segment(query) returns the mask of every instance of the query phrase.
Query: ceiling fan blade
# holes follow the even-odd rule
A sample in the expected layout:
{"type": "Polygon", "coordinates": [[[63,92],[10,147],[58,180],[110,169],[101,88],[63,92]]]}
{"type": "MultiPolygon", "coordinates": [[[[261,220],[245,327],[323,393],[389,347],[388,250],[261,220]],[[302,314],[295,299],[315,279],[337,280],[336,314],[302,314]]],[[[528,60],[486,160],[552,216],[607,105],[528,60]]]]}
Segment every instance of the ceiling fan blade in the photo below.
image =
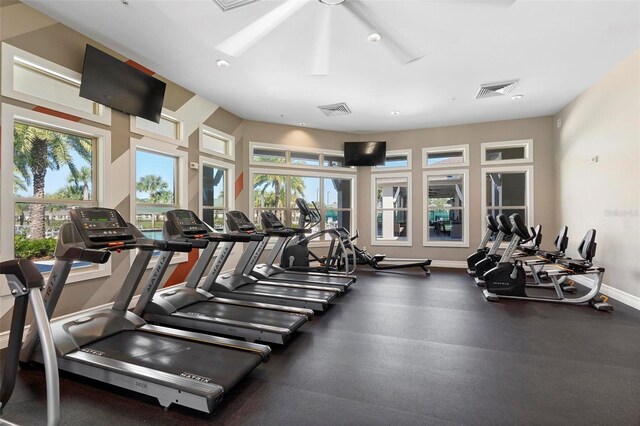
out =
{"type": "Polygon", "coordinates": [[[330,7],[323,7],[322,17],[320,17],[316,40],[313,51],[313,60],[311,72],[311,75],[318,76],[324,76],[329,75],[331,51],[331,15],[334,8],[330,7]]]}
{"type": "Polygon", "coordinates": [[[238,57],[272,31],[287,19],[307,4],[311,0],[287,0],[287,1],[261,17],[216,46],[216,49],[229,56],[234,57],[238,57]]]}
{"type": "Polygon", "coordinates": [[[404,63],[409,63],[417,60],[423,57],[424,53],[398,32],[389,26],[385,25],[382,20],[369,8],[365,6],[361,1],[351,0],[341,4],[369,28],[374,32],[381,34],[383,38],[383,43],[388,46],[395,55],[404,63]]]}

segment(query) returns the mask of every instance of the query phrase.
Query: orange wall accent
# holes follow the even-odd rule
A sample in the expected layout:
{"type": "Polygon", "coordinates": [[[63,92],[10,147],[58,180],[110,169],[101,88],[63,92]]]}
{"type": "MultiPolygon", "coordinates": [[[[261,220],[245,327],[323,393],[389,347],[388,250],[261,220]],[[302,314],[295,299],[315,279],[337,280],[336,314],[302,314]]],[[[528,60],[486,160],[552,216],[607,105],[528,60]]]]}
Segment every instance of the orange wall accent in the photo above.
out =
{"type": "Polygon", "coordinates": [[[81,118],[73,115],[68,114],[47,108],[41,106],[37,106],[33,108],[33,112],[34,111],[50,115],[68,120],[76,122],[80,122],[81,118]]]}
{"type": "Polygon", "coordinates": [[[132,60],[127,60],[126,63],[131,66],[149,75],[153,75],[156,73],[155,72],[143,66],[132,60]]]}
{"type": "Polygon", "coordinates": [[[189,273],[194,266],[198,258],[198,250],[195,249],[188,253],[188,259],[186,262],[178,264],[174,271],[171,275],[166,282],[163,287],[166,287],[177,284],[185,282],[189,273]]]}
{"type": "Polygon", "coordinates": [[[243,173],[241,173],[238,177],[235,182],[235,199],[237,199],[242,191],[243,189],[243,173]]]}

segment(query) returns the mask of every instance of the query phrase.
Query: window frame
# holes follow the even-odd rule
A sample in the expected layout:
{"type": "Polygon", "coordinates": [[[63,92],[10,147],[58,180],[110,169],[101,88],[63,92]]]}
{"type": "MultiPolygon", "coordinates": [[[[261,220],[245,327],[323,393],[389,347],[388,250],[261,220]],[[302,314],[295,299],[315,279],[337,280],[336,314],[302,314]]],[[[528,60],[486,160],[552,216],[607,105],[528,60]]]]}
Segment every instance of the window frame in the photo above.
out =
{"type": "Polygon", "coordinates": [[[469,167],[469,144],[462,144],[458,145],[453,145],[430,147],[422,147],[422,168],[425,169],[452,168],[469,167]],[[428,153],[442,153],[445,152],[463,152],[463,162],[450,164],[442,164],[428,165],[428,153]]]}
{"type": "MultiPolygon", "coordinates": [[[[177,169],[175,175],[177,181],[175,187],[176,194],[175,195],[176,208],[181,209],[188,209],[188,153],[179,149],[175,144],[148,137],[143,137],[142,139],[130,138],[130,147],[129,151],[130,165],[130,185],[129,189],[130,199],[130,222],[135,225],[136,209],[137,205],[136,198],[136,154],[138,149],[146,151],[176,158],[176,165],[177,169]]],[[[188,259],[188,253],[176,253],[171,260],[170,265],[185,263],[188,259]]],[[[154,268],[157,259],[153,257],[146,269],[154,268]]],[[[132,263],[135,257],[133,251],[131,251],[130,261],[132,263]]]]}
{"type": "Polygon", "coordinates": [[[203,175],[202,171],[204,166],[225,169],[225,180],[226,178],[225,190],[226,194],[225,199],[225,212],[227,212],[235,209],[235,183],[236,175],[234,163],[227,162],[201,155],[199,158],[199,188],[198,209],[199,217],[204,220],[203,210],[208,207],[203,205],[203,175]]]}
{"type": "Polygon", "coordinates": [[[423,171],[423,210],[423,247],[452,247],[454,248],[469,247],[470,242],[469,233],[470,226],[469,225],[470,210],[469,201],[469,169],[447,169],[445,170],[427,170],[423,171]],[[463,215],[463,237],[462,241],[442,241],[444,240],[432,241],[429,238],[429,228],[428,224],[429,206],[429,194],[428,190],[429,186],[428,179],[432,176],[452,175],[457,174],[463,175],[463,205],[462,209],[463,215]]]}
{"type": "MultiPolygon", "coordinates": [[[[527,220],[526,224],[528,228],[535,226],[534,211],[535,213],[534,196],[535,189],[534,184],[534,165],[515,165],[517,166],[487,167],[481,168],[481,201],[482,205],[480,218],[481,228],[479,229],[486,229],[486,221],[485,217],[489,208],[487,204],[486,190],[487,192],[486,177],[487,173],[495,173],[504,172],[508,173],[513,172],[525,172],[525,200],[527,204],[524,207],[526,212],[527,220]]],[[[506,246],[507,243],[503,243],[502,246],[506,246]]]]}
{"type": "Polygon", "coordinates": [[[199,144],[199,148],[200,152],[225,159],[233,161],[235,160],[235,143],[236,141],[235,136],[228,134],[206,125],[200,125],[198,130],[199,144]],[[219,139],[224,140],[227,144],[227,153],[225,154],[212,150],[208,149],[204,147],[204,137],[205,133],[208,133],[219,139]]]}
{"type": "Polygon", "coordinates": [[[377,206],[377,178],[388,179],[391,175],[384,173],[371,173],[371,206],[372,210],[371,223],[371,246],[403,246],[408,247],[412,246],[413,222],[412,212],[413,208],[412,191],[412,172],[407,172],[402,173],[395,173],[391,176],[407,180],[407,199],[409,204],[406,208],[407,214],[407,221],[409,228],[407,234],[407,239],[402,241],[394,240],[381,239],[377,237],[377,214],[378,210],[388,210],[399,211],[405,209],[379,209],[377,206]]]}
{"type": "MultiPolygon", "coordinates": [[[[401,156],[405,155],[407,158],[407,166],[396,166],[392,167],[378,166],[371,166],[371,172],[374,173],[384,172],[401,171],[412,170],[412,149],[401,149],[399,150],[390,150],[386,152],[386,157],[396,156],[401,156]]],[[[386,159],[385,157],[385,163],[386,159]]]]}
{"type": "Polygon", "coordinates": [[[2,72],[1,91],[2,95],[14,99],[35,105],[47,108],[94,122],[107,125],[111,125],[111,108],[95,102],[98,106],[98,114],[93,114],[56,102],[18,91],[14,89],[14,66],[16,57],[33,67],[62,80],[80,84],[82,74],[25,51],[2,41],[2,64],[1,68],[2,72]]]}
{"type": "Polygon", "coordinates": [[[339,173],[357,173],[356,168],[350,166],[334,167],[324,165],[325,155],[336,156],[344,158],[344,152],[337,150],[331,150],[309,147],[305,147],[285,145],[273,144],[258,142],[249,142],[249,167],[266,167],[283,168],[307,170],[312,170],[320,172],[327,172],[336,171],[339,173]],[[254,160],[254,153],[255,149],[264,149],[282,152],[285,154],[285,163],[280,163],[259,162],[254,160]],[[302,152],[317,153],[319,156],[319,165],[317,166],[295,164],[291,164],[291,152],[302,152]]]}
{"type": "MultiPolygon", "coordinates": [[[[320,203],[324,200],[322,192],[325,178],[351,179],[351,208],[336,209],[340,211],[351,211],[350,226],[351,231],[355,229],[357,214],[357,174],[340,174],[330,173],[330,171],[322,172],[315,170],[300,170],[292,168],[287,169],[279,168],[264,168],[250,167],[249,172],[249,189],[248,193],[249,201],[249,217],[251,221],[255,214],[256,209],[253,202],[254,194],[253,183],[256,174],[281,175],[289,176],[312,177],[320,179],[321,196],[320,203]]],[[[290,192],[288,187],[286,192],[285,204],[287,207],[277,209],[288,210],[294,210],[295,208],[290,207],[290,192]]],[[[321,240],[312,242],[312,246],[328,246],[331,241],[325,240],[321,240]]],[[[322,205],[319,205],[319,210],[323,211],[322,205]]],[[[266,208],[261,210],[274,210],[266,208]]],[[[321,223],[325,221],[324,216],[321,223]]],[[[330,169],[329,166],[324,169],[330,169]]]]}
{"type": "Polygon", "coordinates": [[[529,163],[533,163],[533,139],[523,139],[521,140],[515,140],[492,142],[486,142],[481,144],[481,164],[483,166],[516,164],[529,163]],[[519,159],[493,160],[486,160],[486,152],[488,149],[505,148],[518,148],[523,146],[525,158],[519,159]]]}
{"type": "MultiPolygon", "coordinates": [[[[101,128],[53,116],[2,102],[1,133],[1,139],[4,143],[0,144],[0,182],[11,182],[13,178],[13,156],[14,138],[13,131],[15,122],[19,122],[90,137],[96,140],[96,159],[94,167],[94,181],[92,189],[95,197],[95,206],[112,206],[112,195],[105,187],[106,176],[110,176],[111,162],[111,132],[101,128]]],[[[15,204],[18,198],[14,197],[12,185],[1,185],[0,190],[0,197],[3,201],[0,206],[0,261],[8,260],[14,258],[14,220],[15,204]],[[5,239],[4,235],[12,236],[5,239]]],[[[107,276],[111,275],[111,260],[104,264],[97,265],[90,270],[74,269],[70,272],[67,283],[73,283],[107,276]]],[[[9,294],[6,286],[0,285],[0,296],[9,294]]],[[[50,273],[44,274],[46,280],[50,273]]]]}
{"type": "Polygon", "coordinates": [[[186,136],[184,120],[177,118],[175,112],[163,107],[161,114],[161,118],[176,123],[178,127],[177,133],[179,137],[172,137],[145,129],[138,126],[138,120],[143,118],[131,115],[130,116],[130,132],[160,141],[185,147],[188,147],[188,141],[186,136]]]}

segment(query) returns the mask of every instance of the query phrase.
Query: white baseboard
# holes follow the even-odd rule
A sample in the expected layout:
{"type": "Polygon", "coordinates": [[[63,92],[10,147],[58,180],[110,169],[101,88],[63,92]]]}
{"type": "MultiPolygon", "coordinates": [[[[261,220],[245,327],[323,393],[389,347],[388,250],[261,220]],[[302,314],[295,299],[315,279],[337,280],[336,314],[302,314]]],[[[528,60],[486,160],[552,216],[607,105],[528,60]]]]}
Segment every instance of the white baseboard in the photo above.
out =
{"type": "MultiPolygon", "coordinates": [[[[625,304],[635,309],[640,310],[640,297],[633,295],[610,286],[602,283],[601,288],[601,293],[617,301],[625,304]]],[[[584,285],[592,289],[594,284],[593,279],[586,276],[581,276],[572,276],[571,279],[576,282],[580,284],[584,285]]]]}
{"type": "MultiPolygon", "coordinates": [[[[437,260],[433,260],[430,266],[434,267],[455,268],[462,268],[466,269],[467,265],[466,261],[449,261],[437,260]]],[[[405,258],[385,258],[383,262],[385,263],[394,264],[414,262],[419,262],[425,259],[405,258]]]]}
{"type": "MultiPolygon", "coordinates": [[[[98,310],[111,307],[113,304],[113,302],[82,310],[78,312],[74,312],[58,317],[52,319],[52,321],[64,320],[77,315],[82,314],[89,313],[98,310]]],[[[9,338],[10,330],[0,333],[0,349],[3,349],[7,347],[9,338]]],[[[139,298],[139,295],[133,297],[132,301],[129,306],[130,308],[134,306],[139,298]]],[[[29,329],[29,325],[27,325],[24,331],[23,338],[26,337],[29,329]]]]}

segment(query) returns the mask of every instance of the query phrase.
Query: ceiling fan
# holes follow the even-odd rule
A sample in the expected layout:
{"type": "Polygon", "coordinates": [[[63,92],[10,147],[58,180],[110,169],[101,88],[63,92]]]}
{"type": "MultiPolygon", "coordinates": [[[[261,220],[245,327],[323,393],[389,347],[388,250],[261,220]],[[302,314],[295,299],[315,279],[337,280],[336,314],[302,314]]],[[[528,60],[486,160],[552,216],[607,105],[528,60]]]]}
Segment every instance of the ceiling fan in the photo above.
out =
{"type": "MultiPolygon", "coordinates": [[[[326,6],[321,17],[320,27],[315,46],[314,60],[311,72],[312,75],[325,75],[329,74],[330,50],[330,29],[332,9],[338,7],[343,8],[367,27],[371,32],[368,40],[374,42],[384,40],[384,46],[388,48],[401,63],[406,64],[416,61],[423,57],[424,53],[407,38],[391,26],[386,24],[366,3],[360,0],[316,0],[326,6]]],[[[238,57],[293,15],[314,0],[288,0],[259,18],[217,45],[216,49],[231,57],[238,57]]]]}

